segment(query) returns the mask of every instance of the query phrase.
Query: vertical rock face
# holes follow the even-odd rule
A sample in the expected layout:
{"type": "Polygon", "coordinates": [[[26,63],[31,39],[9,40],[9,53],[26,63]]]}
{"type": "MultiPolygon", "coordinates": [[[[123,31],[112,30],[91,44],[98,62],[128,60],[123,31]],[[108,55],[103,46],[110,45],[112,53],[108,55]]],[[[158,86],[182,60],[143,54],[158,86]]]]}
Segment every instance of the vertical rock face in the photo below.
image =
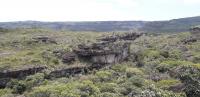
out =
{"type": "Polygon", "coordinates": [[[82,58],[86,59],[92,63],[99,64],[109,64],[116,63],[122,61],[128,57],[129,53],[130,43],[120,43],[120,42],[115,44],[113,43],[106,43],[108,44],[102,43],[98,43],[97,45],[97,43],[90,45],[79,46],[79,48],[73,51],[81,58],[82,58]]]}
{"type": "Polygon", "coordinates": [[[34,74],[43,70],[47,67],[43,66],[33,66],[31,67],[26,67],[16,70],[8,70],[0,71],[0,78],[20,78],[24,77],[28,75],[34,74]]]}
{"type": "MultiPolygon", "coordinates": [[[[91,63],[92,65],[85,66],[81,67],[75,67],[64,69],[52,71],[49,75],[49,77],[59,77],[76,74],[80,74],[82,72],[87,72],[88,70],[99,69],[104,67],[110,64],[114,64],[120,62],[121,62],[128,58],[129,54],[130,47],[131,43],[126,40],[134,40],[142,35],[143,34],[134,33],[130,33],[128,34],[111,36],[99,39],[101,41],[95,43],[84,45],[85,44],[80,44],[77,48],[72,51],[74,52],[68,53],[63,53],[63,51],[54,51],[53,53],[57,55],[62,58],[63,63],[69,63],[75,61],[77,57],[78,58],[82,60],[85,60],[91,63]]],[[[14,78],[22,78],[35,73],[43,71],[43,70],[47,68],[44,66],[28,66],[30,67],[26,67],[16,70],[8,70],[0,71],[0,87],[2,87],[6,85],[7,79],[14,78]]],[[[46,37],[38,37],[34,39],[38,41],[38,42],[42,42],[47,43],[52,42],[50,38],[46,37]]]]}
{"type": "Polygon", "coordinates": [[[88,45],[79,45],[77,49],[74,50],[75,53],[81,58],[87,59],[89,61],[95,64],[111,64],[120,62],[124,60],[129,56],[130,44],[127,40],[134,40],[142,35],[143,34],[135,33],[130,33],[128,34],[120,35],[110,36],[99,39],[97,39],[101,41],[99,43],[95,43],[88,45]]]}

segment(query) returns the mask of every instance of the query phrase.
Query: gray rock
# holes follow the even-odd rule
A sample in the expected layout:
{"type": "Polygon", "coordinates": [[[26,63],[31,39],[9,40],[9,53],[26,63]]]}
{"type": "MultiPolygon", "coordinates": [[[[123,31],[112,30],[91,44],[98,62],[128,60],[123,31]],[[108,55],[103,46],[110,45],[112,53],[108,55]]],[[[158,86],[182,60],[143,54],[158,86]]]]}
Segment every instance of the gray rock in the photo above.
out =
{"type": "Polygon", "coordinates": [[[6,70],[0,71],[0,78],[20,78],[30,75],[34,74],[38,72],[40,72],[46,68],[46,66],[45,66],[39,65],[41,66],[29,66],[28,68],[28,66],[15,70],[10,69],[12,70],[6,70]]]}
{"type": "Polygon", "coordinates": [[[39,36],[32,38],[36,41],[34,42],[41,43],[50,43],[57,44],[57,43],[54,39],[49,37],[50,36],[39,36]]]}

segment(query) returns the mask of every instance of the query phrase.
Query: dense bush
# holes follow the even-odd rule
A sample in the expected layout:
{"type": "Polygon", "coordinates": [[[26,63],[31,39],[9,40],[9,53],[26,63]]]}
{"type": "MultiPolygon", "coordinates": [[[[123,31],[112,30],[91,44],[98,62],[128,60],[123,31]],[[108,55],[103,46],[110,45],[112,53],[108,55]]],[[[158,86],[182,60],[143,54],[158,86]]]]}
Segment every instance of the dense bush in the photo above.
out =
{"type": "Polygon", "coordinates": [[[200,73],[196,74],[191,75],[193,74],[191,74],[182,76],[181,79],[185,84],[186,85],[184,90],[187,96],[188,97],[199,97],[200,95],[200,80],[199,82],[200,77],[200,73]]]}
{"type": "Polygon", "coordinates": [[[9,89],[5,88],[7,89],[0,89],[0,97],[5,96],[7,94],[11,94],[13,92],[11,91],[13,90],[9,89]]]}
{"type": "Polygon", "coordinates": [[[169,79],[165,80],[161,80],[156,83],[157,87],[164,89],[166,89],[170,87],[171,86],[172,86],[182,83],[178,80],[174,79],[169,79]]]}
{"type": "Polygon", "coordinates": [[[111,80],[112,76],[112,73],[107,71],[98,71],[95,75],[98,77],[96,79],[102,82],[104,81],[108,81],[111,80]]]}
{"type": "Polygon", "coordinates": [[[31,89],[31,88],[36,86],[42,84],[44,80],[44,74],[42,73],[37,73],[37,74],[29,76],[26,77],[25,82],[27,89],[31,89]]]}
{"type": "Polygon", "coordinates": [[[126,73],[127,77],[130,77],[135,75],[139,76],[143,76],[144,75],[143,71],[138,68],[130,68],[132,67],[126,69],[126,73]]]}
{"type": "Polygon", "coordinates": [[[173,60],[166,60],[168,61],[164,61],[161,63],[156,67],[159,71],[160,72],[165,72],[170,70],[174,67],[181,66],[192,66],[195,64],[189,61],[173,60]]]}
{"type": "MultiPolygon", "coordinates": [[[[186,95],[189,97],[199,97],[199,80],[200,64],[199,41],[188,44],[182,43],[182,40],[188,37],[189,33],[182,33],[178,34],[156,34],[152,36],[145,35],[129,43],[132,43],[130,50],[131,55],[126,62],[115,64],[113,64],[99,70],[90,71],[85,74],[81,74],[73,76],[59,78],[45,79],[45,75],[42,73],[38,73],[34,75],[27,76],[26,78],[11,80],[5,89],[0,89],[0,97],[14,97],[20,95],[24,95],[27,97],[185,97],[186,95]],[[184,82],[184,86],[178,91],[171,91],[174,89],[173,85],[177,89],[177,84],[183,85],[184,82]],[[182,92],[186,92],[185,96],[182,92]]],[[[20,69],[24,66],[35,65],[47,65],[46,75],[53,70],[65,68],[70,68],[75,66],[79,66],[79,64],[86,66],[91,65],[77,60],[71,65],[64,64],[60,59],[63,53],[70,51],[80,43],[87,43],[95,40],[98,36],[110,34],[111,33],[105,33],[83,32],[78,33],[62,31],[57,32],[44,29],[19,29],[3,33],[0,37],[0,70],[4,71],[5,70],[20,69]],[[39,35],[52,37],[56,40],[58,44],[35,43],[32,38],[39,35]],[[52,53],[56,50],[65,50],[57,54],[52,53]]],[[[0,84],[4,84],[2,81],[0,84]]]]}

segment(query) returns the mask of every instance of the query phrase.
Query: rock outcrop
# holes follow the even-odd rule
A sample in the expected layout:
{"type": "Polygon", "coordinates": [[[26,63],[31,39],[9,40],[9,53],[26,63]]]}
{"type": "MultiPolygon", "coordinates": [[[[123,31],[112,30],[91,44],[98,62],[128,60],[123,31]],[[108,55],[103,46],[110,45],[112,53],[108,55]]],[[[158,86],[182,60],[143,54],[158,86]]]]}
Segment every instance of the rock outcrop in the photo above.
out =
{"type": "Polygon", "coordinates": [[[65,77],[73,76],[74,74],[78,74],[83,73],[88,71],[85,70],[87,70],[85,66],[77,66],[79,67],[74,67],[62,69],[55,70],[49,73],[46,77],[48,79],[54,78],[65,77]]]}
{"type": "Polygon", "coordinates": [[[68,52],[70,53],[65,53],[62,57],[62,62],[65,63],[70,63],[76,60],[76,54],[74,53],[68,52]]]}
{"type": "Polygon", "coordinates": [[[199,39],[200,41],[200,26],[195,26],[197,27],[193,27],[189,29],[191,34],[191,36],[186,38],[187,39],[182,40],[183,43],[186,44],[197,42],[199,39]]]}
{"type": "Polygon", "coordinates": [[[47,36],[36,36],[38,37],[34,37],[33,40],[38,43],[50,43],[57,44],[57,42],[53,39],[47,36]]]}
{"type": "Polygon", "coordinates": [[[73,51],[78,55],[78,57],[86,59],[91,62],[95,64],[109,64],[116,63],[120,62],[124,60],[129,56],[130,48],[130,43],[126,40],[134,40],[142,35],[141,33],[128,33],[130,34],[119,35],[111,36],[99,39],[97,39],[101,41],[100,42],[91,44],[89,45],[82,45],[82,44],[78,46],[78,48],[73,51]]]}
{"type": "Polygon", "coordinates": [[[79,47],[73,51],[79,56],[77,57],[85,59],[87,60],[91,62],[91,63],[98,64],[107,64],[116,63],[122,61],[128,57],[129,55],[129,53],[130,43],[115,43],[117,44],[113,43],[95,43],[91,45],[79,45],[79,47]]]}
{"type": "Polygon", "coordinates": [[[129,34],[125,34],[121,36],[120,35],[112,36],[104,38],[98,39],[101,42],[98,42],[90,44],[83,44],[77,45],[79,46],[72,51],[74,52],[66,53],[62,56],[62,59],[65,64],[66,63],[72,62],[78,58],[81,60],[87,61],[91,64],[86,66],[82,66],[74,67],[63,69],[53,71],[48,74],[47,78],[62,77],[70,76],[70,75],[86,73],[92,70],[97,70],[109,65],[121,62],[127,59],[130,54],[130,47],[131,43],[128,41],[126,40],[134,40],[142,35],[142,34],[135,33],[131,33],[129,34]]]}
{"type": "Polygon", "coordinates": [[[26,67],[15,70],[6,70],[0,71],[0,78],[21,78],[29,75],[34,74],[38,72],[40,72],[45,69],[46,69],[46,66],[29,66],[31,67],[26,67]]]}
{"type": "Polygon", "coordinates": [[[32,75],[38,72],[40,72],[45,69],[46,69],[46,66],[29,66],[31,67],[26,67],[15,70],[6,70],[0,71],[0,89],[3,88],[5,88],[8,82],[13,78],[20,79],[30,75],[32,75]]]}
{"type": "Polygon", "coordinates": [[[134,40],[142,35],[142,33],[126,33],[122,35],[113,35],[106,37],[98,39],[99,40],[103,41],[114,42],[118,40],[134,40]]]}
{"type": "Polygon", "coordinates": [[[200,26],[196,26],[191,28],[190,29],[191,34],[197,36],[195,35],[200,36],[200,26]]]}
{"type": "MultiPolygon", "coordinates": [[[[47,73],[47,78],[56,77],[60,77],[72,75],[77,74],[86,73],[94,69],[100,69],[111,64],[113,64],[121,62],[127,59],[130,54],[130,47],[131,43],[126,40],[134,40],[142,35],[143,34],[133,33],[129,33],[131,34],[118,35],[104,38],[100,39],[100,42],[93,43],[88,45],[82,44],[78,45],[78,47],[73,50],[73,52],[66,53],[63,51],[55,51],[53,52],[57,57],[62,58],[62,62],[65,63],[70,63],[74,61],[80,59],[81,62],[81,60],[88,61],[90,64],[86,66],[80,66],[69,68],[51,71],[48,75],[47,73]]],[[[3,80],[2,81],[2,86],[6,84],[4,84],[6,78],[23,78],[29,75],[35,74],[35,73],[43,71],[47,67],[45,66],[28,66],[30,67],[26,67],[15,70],[8,70],[0,71],[0,79],[5,79],[3,80]]],[[[39,42],[44,42],[46,43],[51,42],[50,38],[46,37],[38,37],[34,39],[38,41],[39,42]]]]}

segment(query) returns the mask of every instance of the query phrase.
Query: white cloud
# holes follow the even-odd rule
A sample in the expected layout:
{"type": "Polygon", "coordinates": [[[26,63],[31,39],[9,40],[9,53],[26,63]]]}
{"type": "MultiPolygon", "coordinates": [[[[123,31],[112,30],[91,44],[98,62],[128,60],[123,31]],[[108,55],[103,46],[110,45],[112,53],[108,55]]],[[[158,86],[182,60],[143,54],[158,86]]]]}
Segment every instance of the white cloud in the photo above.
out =
{"type": "Polygon", "coordinates": [[[10,20],[8,21],[19,20],[33,20],[54,21],[72,21],[77,20],[75,21],[88,20],[108,20],[121,19],[125,17],[126,17],[124,13],[123,9],[127,8],[131,9],[132,7],[136,6],[136,3],[132,0],[107,0],[102,1],[98,0],[0,0],[0,10],[1,14],[0,17],[0,21],[5,21],[10,20]]]}
{"type": "Polygon", "coordinates": [[[177,17],[184,17],[183,15],[193,14],[194,13],[196,14],[199,7],[198,4],[200,4],[200,0],[0,0],[0,21],[9,21],[28,20],[51,21],[90,21],[113,20],[152,20],[167,19],[177,17]],[[180,11],[184,10],[185,11],[187,8],[187,12],[183,12],[184,13],[180,15],[180,11]],[[185,6],[185,5],[189,5],[190,6],[185,6]],[[195,9],[192,7],[195,6],[195,9]],[[167,14],[166,16],[166,12],[168,12],[167,14]]]}
{"type": "Polygon", "coordinates": [[[200,4],[200,0],[184,0],[182,1],[186,4],[200,4]]]}

